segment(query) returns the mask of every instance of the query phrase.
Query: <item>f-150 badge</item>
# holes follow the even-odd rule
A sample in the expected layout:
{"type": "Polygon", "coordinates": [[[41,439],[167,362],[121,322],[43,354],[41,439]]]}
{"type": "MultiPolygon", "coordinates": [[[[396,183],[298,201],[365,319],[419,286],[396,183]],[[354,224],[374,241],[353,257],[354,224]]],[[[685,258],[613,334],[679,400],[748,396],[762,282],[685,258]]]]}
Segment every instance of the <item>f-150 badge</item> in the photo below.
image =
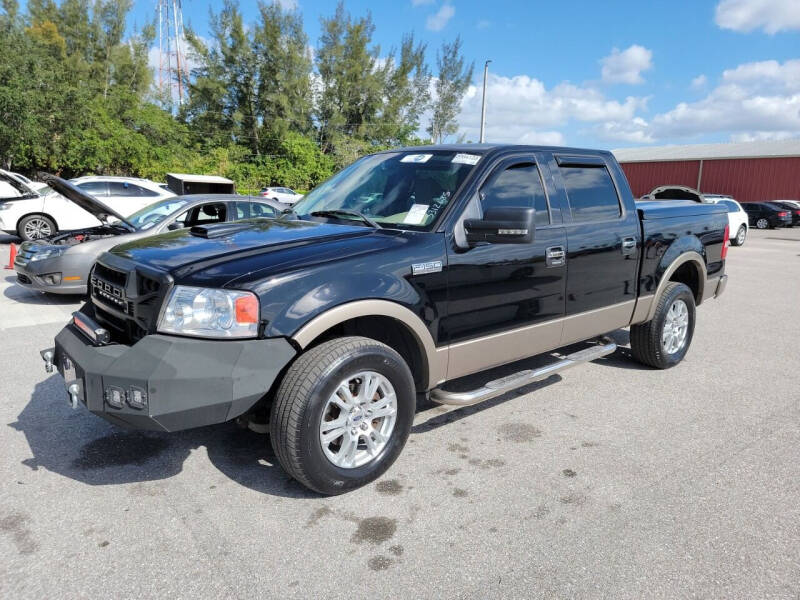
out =
{"type": "Polygon", "coordinates": [[[412,275],[418,275],[442,272],[442,261],[434,261],[422,263],[412,264],[412,275]]]}

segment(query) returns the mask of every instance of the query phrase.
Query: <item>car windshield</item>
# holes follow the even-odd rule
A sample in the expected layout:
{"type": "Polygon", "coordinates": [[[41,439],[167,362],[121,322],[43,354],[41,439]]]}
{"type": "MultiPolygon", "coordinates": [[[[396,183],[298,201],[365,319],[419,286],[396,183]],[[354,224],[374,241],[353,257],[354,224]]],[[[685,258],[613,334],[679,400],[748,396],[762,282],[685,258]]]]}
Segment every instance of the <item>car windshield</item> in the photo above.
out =
{"type": "Polygon", "coordinates": [[[189,203],[189,200],[179,197],[174,197],[157,202],[147,206],[127,217],[127,221],[139,230],[147,230],[153,227],[189,203]]]}
{"type": "Polygon", "coordinates": [[[394,152],[371,155],[358,160],[309,193],[294,206],[294,212],[302,218],[320,216],[357,222],[364,222],[357,213],[382,226],[406,229],[426,230],[431,227],[480,158],[479,154],[458,153],[451,151],[420,151],[416,152],[394,152]]]}

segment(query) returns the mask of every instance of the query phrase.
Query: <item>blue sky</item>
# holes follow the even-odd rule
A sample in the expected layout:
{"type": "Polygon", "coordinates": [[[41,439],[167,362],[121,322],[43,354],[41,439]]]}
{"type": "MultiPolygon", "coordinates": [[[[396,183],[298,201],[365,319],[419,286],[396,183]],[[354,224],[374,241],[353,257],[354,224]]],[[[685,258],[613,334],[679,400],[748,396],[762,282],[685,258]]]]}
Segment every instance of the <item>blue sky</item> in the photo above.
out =
{"type": "MultiPolygon", "coordinates": [[[[461,130],[467,139],[477,139],[483,61],[491,58],[487,115],[487,137],[489,141],[552,143],[610,148],[635,145],[800,137],[800,0],[684,0],[635,2],[618,0],[557,2],[514,0],[475,1],[459,0],[399,0],[392,2],[346,1],[346,8],[356,16],[371,11],[376,26],[374,39],[384,52],[397,45],[405,31],[428,43],[430,65],[440,44],[461,34],[467,59],[476,61],[474,85],[462,105],[461,130]]],[[[302,13],[312,47],[319,37],[319,19],[334,12],[335,1],[282,0],[302,13]]],[[[202,35],[207,34],[209,0],[184,0],[184,21],[202,35]]],[[[141,24],[152,18],[156,6],[154,0],[136,0],[130,24],[141,24]]],[[[255,18],[256,3],[242,1],[241,6],[247,20],[255,18]]]]}

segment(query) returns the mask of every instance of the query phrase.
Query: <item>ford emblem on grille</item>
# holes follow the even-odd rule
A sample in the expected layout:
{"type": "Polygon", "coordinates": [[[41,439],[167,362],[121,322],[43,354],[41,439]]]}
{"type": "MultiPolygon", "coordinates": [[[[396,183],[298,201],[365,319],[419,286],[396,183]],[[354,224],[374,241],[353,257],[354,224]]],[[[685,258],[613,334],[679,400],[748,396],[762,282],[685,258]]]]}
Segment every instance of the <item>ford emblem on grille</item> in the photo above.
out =
{"type": "Polygon", "coordinates": [[[109,302],[127,314],[128,310],[128,306],[123,288],[115,285],[96,276],[92,275],[90,282],[92,287],[93,295],[105,301],[109,302]]]}

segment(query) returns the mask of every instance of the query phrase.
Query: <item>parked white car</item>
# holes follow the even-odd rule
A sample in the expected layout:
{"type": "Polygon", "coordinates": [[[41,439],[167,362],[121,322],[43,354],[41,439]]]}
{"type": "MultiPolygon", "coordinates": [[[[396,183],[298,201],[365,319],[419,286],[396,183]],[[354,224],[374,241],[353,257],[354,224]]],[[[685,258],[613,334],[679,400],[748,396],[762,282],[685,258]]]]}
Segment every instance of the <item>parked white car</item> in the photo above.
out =
{"type": "Polygon", "coordinates": [[[304,197],[304,195],[300,194],[289,188],[285,187],[266,187],[261,189],[260,194],[262,197],[266,197],[288,205],[292,205],[304,197]]]}
{"type": "Polygon", "coordinates": [[[731,245],[738,246],[743,245],[746,239],[749,227],[749,221],[747,212],[741,206],[733,197],[725,195],[711,194],[703,194],[705,202],[721,204],[726,206],[728,212],[730,239],[731,245]]]}
{"type": "MultiPolygon", "coordinates": [[[[69,200],[45,187],[38,194],[32,187],[16,181],[28,191],[14,197],[0,198],[0,230],[17,235],[27,241],[34,240],[54,235],[58,232],[98,226],[100,222],[93,216],[69,200]]],[[[165,190],[156,183],[145,179],[109,176],[88,176],[71,180],[75,185],[125,217],[159,200],[176,196],[169,190],[165,190]]],[[[8,176],[3,178],[10,184],[8,176]]]]}

